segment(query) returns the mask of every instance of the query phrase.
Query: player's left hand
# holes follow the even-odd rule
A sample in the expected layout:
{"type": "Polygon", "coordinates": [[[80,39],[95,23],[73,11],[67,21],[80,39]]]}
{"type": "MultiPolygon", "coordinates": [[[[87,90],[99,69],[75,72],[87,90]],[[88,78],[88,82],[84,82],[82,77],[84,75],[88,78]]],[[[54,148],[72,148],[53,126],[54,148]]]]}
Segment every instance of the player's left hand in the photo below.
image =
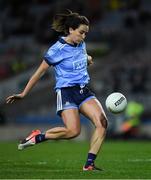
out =
{"type": "Polygon", "coordinates": [[[87,57],[88,63],[88,65],[92,65],[94,63],[93,60],[92,56],[88,55],[87,57]]]}

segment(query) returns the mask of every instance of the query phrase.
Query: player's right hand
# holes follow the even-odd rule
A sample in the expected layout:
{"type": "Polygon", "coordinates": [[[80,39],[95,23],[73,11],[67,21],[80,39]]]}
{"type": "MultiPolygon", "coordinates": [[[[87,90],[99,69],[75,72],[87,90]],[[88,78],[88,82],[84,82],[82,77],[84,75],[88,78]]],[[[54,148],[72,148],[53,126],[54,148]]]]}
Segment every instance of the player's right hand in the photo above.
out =
{"type": "Polygon", "coordinates": [[[8,103],[12,104],[14,101],[22,99],[24,96],[21,94],[14,94],[6,98],[6,102],[8,105],[8,103]]]}

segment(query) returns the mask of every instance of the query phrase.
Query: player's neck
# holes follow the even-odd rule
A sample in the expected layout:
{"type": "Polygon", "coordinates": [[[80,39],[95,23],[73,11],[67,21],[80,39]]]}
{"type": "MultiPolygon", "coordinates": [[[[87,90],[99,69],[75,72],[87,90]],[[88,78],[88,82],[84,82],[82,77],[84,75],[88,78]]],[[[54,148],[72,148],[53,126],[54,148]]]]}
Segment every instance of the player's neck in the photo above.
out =
{"type": "Polygon", "coordinates": [[[71,38],[67,36],[67,38],[66,36],[64,40],[69,44],[75,45],[73,44],[75,44],[71,38]]]}

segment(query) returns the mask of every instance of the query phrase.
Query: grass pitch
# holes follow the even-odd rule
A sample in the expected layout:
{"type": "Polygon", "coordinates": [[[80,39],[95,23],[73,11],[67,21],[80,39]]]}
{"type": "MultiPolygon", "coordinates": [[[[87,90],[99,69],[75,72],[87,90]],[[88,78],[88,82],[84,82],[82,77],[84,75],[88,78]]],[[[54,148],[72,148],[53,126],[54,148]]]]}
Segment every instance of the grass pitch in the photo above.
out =
{"type": "Polygon", "coordinates": [[[87,142],[63,141],[49,141],[26,149],[22,151],[17,151],[17,142],[0,142],[0,179],[151,179],[151,142],[121,141],[106,141],[103,145],[102,150],[97,158],[96,164],[98,167],[102,167],[105,170],[101,172],[92,171],[94,172],[83,172],[82,167],[85,162],[89,146],[87,142]]]}

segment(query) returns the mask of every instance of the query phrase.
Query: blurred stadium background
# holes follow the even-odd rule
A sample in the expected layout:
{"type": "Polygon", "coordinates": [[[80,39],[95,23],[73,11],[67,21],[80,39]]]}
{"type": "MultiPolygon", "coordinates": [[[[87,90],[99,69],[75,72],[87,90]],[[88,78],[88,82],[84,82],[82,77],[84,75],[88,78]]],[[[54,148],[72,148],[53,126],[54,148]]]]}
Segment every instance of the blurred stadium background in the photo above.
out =
{"type": "MultiPolygon", "coordinates": [[[[52,18],[57,12],[61,12],[67,9],[78,12],[88,17],[91,23],[90,30],[86,40],[88,53],[94,57],[94,65],[88,69],[91,75],[91,87],[102,104],[104,108],[107,95],[114,91],[120,91],[126,96],[129,102],[132,101],[140,103],[144,109],[141,113],[139,127],[139,131],[125,137],[128,138],[151,139],[151,73],[150,69],[151,55],[151,1],[149,0],[66,0],[32,0],[28,1],[22,0],[0,0],[0,92],[0,131],[1,133],[0,140],[17,140],[25,136],[31,130],[37,128],[45,130],[62,122],[55,114],[56,108],[55,100],[53,72],[51,68],[49,72],[45,74],[29,95],[23,100],[11,105],[5,105],[5,98],[13,93],[18,93],[23,89],[29,78],[41,62],[44,53],[47,49],[57,38],[58,34],[51,30],[51,26],[52,18]]],[[[119,115],[114,115],[106,111],[109,121],[108,138],[123,138],[120,126],[127,117],[126,112],[119,115]]],[[[82,133],[77,139],[82,140],[89,139],[92,128],[88,121],[83,117],[81,117],[82,123],[82,133]]]]}

